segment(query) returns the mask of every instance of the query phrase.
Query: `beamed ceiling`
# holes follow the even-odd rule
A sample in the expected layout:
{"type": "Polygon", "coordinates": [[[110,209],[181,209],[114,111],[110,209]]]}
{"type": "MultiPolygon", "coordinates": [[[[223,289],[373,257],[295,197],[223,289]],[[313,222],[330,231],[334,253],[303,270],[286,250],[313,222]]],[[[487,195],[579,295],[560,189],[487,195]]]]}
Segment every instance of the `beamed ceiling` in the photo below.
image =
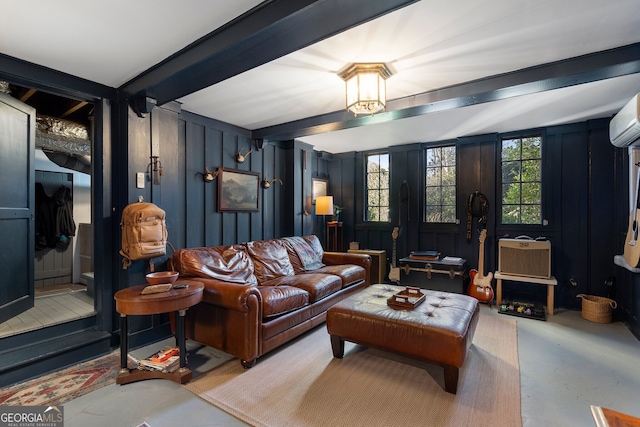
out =
{"type": "MultiPolygon", "coordinates": [[[[15,95],[36,101],[39,92],[30,94],[29,76],[2,76],[3,64],[18,59],[116,89],[120,99],[135,95],[149,96],[161,103],[179,101],[182,109],[250,130],[253,137],[271,141],[296,138],[313,145],[316,150],[329,152],[364,151],[406,143],[440,141],[476,134],[514,131],[612,116],[640,89],[640,10],[637,0],[552,0],[533,2],[506,0],[463,0],[456,2],[389,0],[280,0],[156,1],[63,2],[6,0],[4,21],[0,29],[0,77],[20,86],[15,95]],[[344,110],[344,83],[336,73],[352,62],[385,62],[393,73],[387,83],[388,101],[387,112],[357,118],[344,110]]],[[[76,103],[59,102],[53,115],[71,118],[89,114],[91,106],[76,103]]]]}

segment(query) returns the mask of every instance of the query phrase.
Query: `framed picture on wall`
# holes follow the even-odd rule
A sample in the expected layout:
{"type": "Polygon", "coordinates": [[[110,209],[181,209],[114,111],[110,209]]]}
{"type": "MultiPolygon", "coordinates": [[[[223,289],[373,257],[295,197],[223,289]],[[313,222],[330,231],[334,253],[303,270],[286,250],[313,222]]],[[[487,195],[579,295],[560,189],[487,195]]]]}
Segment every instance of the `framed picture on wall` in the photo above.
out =
{"type": "Polygon", "coordinates": [[[254,172],[237,170],[226,168],[221,168],[221,172],[218,178],[218,211],[223,212],[250,212],[259,210],[259,174],[254,172]]]}
{"type": "Polygon", "coordinates": [[[327,194],[327,190],[328,180],[324,179],[316,178],[312,178],[313,193],[312,202],[314,205],[315,203],[317,195],[318,196],[326,196],[327,194]]]}

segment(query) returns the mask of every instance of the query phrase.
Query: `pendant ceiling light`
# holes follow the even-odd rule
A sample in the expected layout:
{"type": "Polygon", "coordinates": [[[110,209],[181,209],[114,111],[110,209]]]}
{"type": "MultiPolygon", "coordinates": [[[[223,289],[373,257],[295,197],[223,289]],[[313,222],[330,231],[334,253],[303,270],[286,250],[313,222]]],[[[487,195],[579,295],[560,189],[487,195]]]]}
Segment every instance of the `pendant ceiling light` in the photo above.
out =
{"type": "Polygon", "coordinates": [[[352,111],[355,115],[362,114],[367,114],[372,115],[385,109],[386,103],[386,79],[392,75],[384,63],[356,63],[351,65],[338,75],[346,82],[346,106],[347,110],[352,111]]]}

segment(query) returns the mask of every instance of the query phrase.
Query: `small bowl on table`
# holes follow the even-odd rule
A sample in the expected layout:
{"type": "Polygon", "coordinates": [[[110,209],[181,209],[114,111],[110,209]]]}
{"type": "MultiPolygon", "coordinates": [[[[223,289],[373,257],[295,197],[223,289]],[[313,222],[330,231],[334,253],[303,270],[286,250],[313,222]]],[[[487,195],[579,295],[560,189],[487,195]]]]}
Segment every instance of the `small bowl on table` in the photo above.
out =
{"type": "Polygon", "coordinates": [[[178,278],[179,273],[174,271],[163,271],[157,272],[147,274],[146,277],[147,282],[151,285],[166,284],[171,284],[175,283],[178,278]]]}

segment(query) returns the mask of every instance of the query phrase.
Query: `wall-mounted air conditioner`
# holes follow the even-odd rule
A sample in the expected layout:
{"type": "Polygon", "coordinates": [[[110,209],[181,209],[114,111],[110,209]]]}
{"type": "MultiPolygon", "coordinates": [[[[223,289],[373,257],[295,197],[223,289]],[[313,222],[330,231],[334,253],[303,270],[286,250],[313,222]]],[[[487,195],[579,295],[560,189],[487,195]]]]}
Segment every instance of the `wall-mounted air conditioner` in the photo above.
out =
{"type": "Polygon", "coordinates": [[[624,147],[640,143],[640,118],[640,94],[636,94],[611,120],[609,130],[611,143],[618,147],[624,147]]]}

